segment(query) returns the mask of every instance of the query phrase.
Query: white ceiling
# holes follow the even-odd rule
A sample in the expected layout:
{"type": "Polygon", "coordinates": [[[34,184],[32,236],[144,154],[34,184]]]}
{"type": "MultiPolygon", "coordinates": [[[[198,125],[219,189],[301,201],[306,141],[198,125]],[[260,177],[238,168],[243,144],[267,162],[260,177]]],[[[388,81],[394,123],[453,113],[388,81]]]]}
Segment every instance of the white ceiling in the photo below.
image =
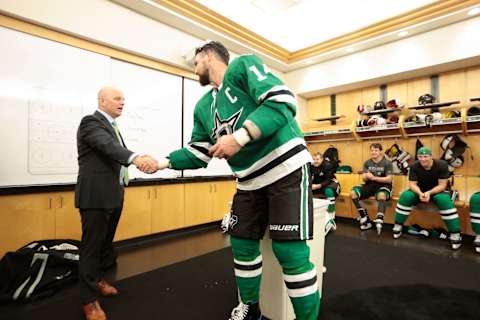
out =
{"type": "Polygon", "coordinates": [[[333,1],[305,0],[235,0],[234,6],[232,1],[218,0],[195,0],[203,5],[259,35],[290,51],[296,51],[360,29],[389,18],[414,10],[419,7],[435,2],[434,0],[337,0],[333,1]]]}
{"type": "MultiPolygon", "coordinates": [[[[283,0],[194,0],[215,12],[272,42],[285,48],[290,52],[327,41],[333,37],[340,36],[381,21],[438,1],[424,0],[283,0]]],[[[288,63],[259,50],[249,44],[235,39],[230,36],[172,10],[159,1],[151,0],[110,0],[133,10],[204,40],[218,40],[225,44],[229,50],[238,54],[255,52],[271,67],[283,72],[287,72],[383,45],[474,17],[467,13],[473,8],[480,8],[478,3],[471,6],[405,27],[400,34],[400,30],[388,32],[358,41],[345,47],[334,48],[300,60],[288,63]]],[[[184,55],[187,61],[194,52],[193,48],[184,55]]]]}

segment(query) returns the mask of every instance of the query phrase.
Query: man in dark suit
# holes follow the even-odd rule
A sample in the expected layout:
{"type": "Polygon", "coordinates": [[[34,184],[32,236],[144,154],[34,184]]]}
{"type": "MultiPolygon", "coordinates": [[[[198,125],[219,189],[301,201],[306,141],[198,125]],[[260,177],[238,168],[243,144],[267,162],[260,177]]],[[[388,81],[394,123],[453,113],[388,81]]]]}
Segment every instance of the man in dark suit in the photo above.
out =
{"type": "Polygon", "coordinates": [[[77,140],[79,171],[75,192],[75,206],[80,209],[82,228],[82,244],[80,252],[79,274],[80,290],[84,313],[87,320],[103,320],[107,317],[98,302],[98,296],[115,296],[118,290],[101,278],[101,268],[115,263],[116,255],[113,248],[112,243],[122,210],[124,195],[124,187],[128,182],[128,174],[127,167],[132,163],[143,172],[151,173],[155,172],[158,165],[155,159],[148,156],[141,156],[127,149],[116,124],[115,119],[121,115],[124,105],[124,96],[120,90],[110,87],[105,87],[98,92],[98,110],[82,119],[77,132],[77,140]]]}

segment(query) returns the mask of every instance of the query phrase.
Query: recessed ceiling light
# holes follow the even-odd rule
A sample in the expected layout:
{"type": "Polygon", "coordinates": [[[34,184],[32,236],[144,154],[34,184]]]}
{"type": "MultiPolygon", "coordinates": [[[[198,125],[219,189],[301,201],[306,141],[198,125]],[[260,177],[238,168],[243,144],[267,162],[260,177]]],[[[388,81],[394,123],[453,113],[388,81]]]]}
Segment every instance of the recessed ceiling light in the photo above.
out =
{"type": "Polygon", "coordinates": [[[355,51],[355,48],[351,47],[347,47],[346,50],[346,52],[351,52],[355,51]]]}
{"type": "Polygon", "coordinates": [[[313,62],[313,60],[312,59],[308,59],[307,60],[306,59],[304,63],[306,64],[309,64],[313,62]]]}
{"type": "Polygon", "coordinates": [[[408,31],[402,31],[398,33],[398,35],[399,37],[403,37],[407,35],[408,35],[408,31]]]}
{"type": "Polygon", "coordinates": [[[472,16],[476,15],[480,13],[480,7],[475,7],[477,8],[471,8],[473,9],[469,10],[467,14],[470,16],[472,16]]]}

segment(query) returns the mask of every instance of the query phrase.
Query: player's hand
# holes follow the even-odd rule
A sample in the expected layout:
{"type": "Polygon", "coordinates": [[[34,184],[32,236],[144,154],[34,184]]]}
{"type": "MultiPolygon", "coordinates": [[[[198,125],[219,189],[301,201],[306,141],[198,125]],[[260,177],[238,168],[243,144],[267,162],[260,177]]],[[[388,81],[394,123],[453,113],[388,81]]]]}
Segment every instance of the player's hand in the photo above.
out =
{"type": "Polygon", "coordinates": [[[221,159],[228,159],[233,156],[240,150],[241,146],[235,139],[232,135],[224,135],[217,140],[216,144],[209,149],[209,154],[214,157],[221,159]]]}
{"type": "Polygon", "coordinates": [[[141,171],[145,173],[151,174],[156,172],[158,169],[158,164],[157,160],[152,157],[148,155],[141,155],[143,156],[138,156],[133,160],[133,164],[141,171]]]}
{"type": "Polygon", "coordinates": [[[429,202],[430,198],[430,194],[427,192],[423,193],[421,193],[420,197],[420,201],[425,202],[429,202]]]}
{"type": "Polygon", "coordinates": [[[368,180],[373,180],[374,176],[371,172],[366,172],[365,174],[365,178],[368,180]]]}

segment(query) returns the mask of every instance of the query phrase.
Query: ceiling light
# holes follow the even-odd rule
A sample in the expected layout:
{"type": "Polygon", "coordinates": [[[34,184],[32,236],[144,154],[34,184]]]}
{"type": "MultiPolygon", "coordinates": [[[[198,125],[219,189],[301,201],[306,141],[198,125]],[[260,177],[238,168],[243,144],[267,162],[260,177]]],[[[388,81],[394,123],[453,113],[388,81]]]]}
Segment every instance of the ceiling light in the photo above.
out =
{"type": "Polygon", "coordinates": [[[307,59],[307,61],[306,59],[304,63],[306,64],[310,64],[314,61],[311,59],[307,59]]]}
{"type": "Polygon", "coordinates": [[[472,16],[476,15],[480,13],[480,7],[475,7],[477,8],[471,8],[473,9],[469,10],[467,14],[470,16],[472,16]]]}
{"type": "Polygon", "coordinates": [[[346,48],[346,52],[351,52],[355,51],[355,48],[351,47],[347,47],[349,48],[346,48]]]}
{"type": "Polygon", "coordinates": [[[408,31],[402,31],[398,33],[398,35],[399,37],[403,37],[407,35],[408,35],[408,31]]]}

